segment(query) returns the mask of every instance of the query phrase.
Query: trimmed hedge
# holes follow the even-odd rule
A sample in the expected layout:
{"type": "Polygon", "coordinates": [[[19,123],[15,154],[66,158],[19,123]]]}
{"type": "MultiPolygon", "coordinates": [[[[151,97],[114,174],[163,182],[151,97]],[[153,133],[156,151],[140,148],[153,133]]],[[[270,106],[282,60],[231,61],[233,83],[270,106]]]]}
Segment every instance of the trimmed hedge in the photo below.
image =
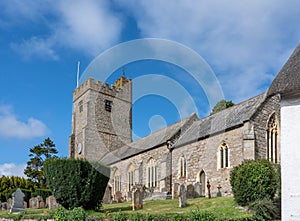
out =
{"type": "Polygon", "coordinates": [[[56,158],[48,160],[44,163],[44,173],[48,185],[56,199],[62,206],[68,209],[72,209],[76,207],[82,207],[85,209],[97,209],[101,205],[101,201],[104,195],[107,184],[109,180],[110,173],[110,169],[102,164],[97,162],[90,162],[85,160],[77,159],[56,158]]]}
{"type": "Polygon", "coordinates": [[[52,196],[51,190],[47,189],[35,189],[35,190],[32,194],[31,196],[34,197],[40,196],[42,197],[45,202],[46,200],[46,198],[50,196],[51,194],[52,196]]]}
{"type": "Polygon", "coordinates": [[[266,160],[249,160],[251,161],[246,161],[232,170],[230,176],[230,181],[235,200],[238,204],[243,206],[248,205],[253,202],[257,200],[268,199],[273,199],[278,188],[280,183],[280,172],[273,164],[266,160]]]}

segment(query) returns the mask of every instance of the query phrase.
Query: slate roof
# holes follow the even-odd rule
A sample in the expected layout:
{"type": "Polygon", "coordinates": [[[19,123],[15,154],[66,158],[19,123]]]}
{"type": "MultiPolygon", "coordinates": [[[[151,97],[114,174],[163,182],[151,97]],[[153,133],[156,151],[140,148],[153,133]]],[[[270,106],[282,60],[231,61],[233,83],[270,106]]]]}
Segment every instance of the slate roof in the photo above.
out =
{"type": "Polygon", "coordinates": [[[104,163],[109,165],[132,156],[151,149],[159,146],[165,143],[169,140],[176,134],[184,127],[191,123],[194,120],[199,118],[197,116],[194,112],[193,114],[186,118],[182,120],[167,127],[161,129],[145,137],[140,139],[133,142],[128,145],[122,147],[105,155],[104,156],[100,161],[104,163]]]}
{"type": "Polygon", "coordinates": [[[202,139],[211,135],[225,131],[229,129],[234,128],[239,126],[250,119],[265,99],[265,93],[260,95],[259,95],[248,100],[235,105],[222,111],[216,113],[205,118],[199,120],[193,123],[191,127],[181,136],[175,144],[174,147],[175,148],[183,145],[197,140],[202,139]]]}
{"type": "Polygon", "coordinates": [[[273,81],[267,93],[267,96],[271,96],[279,93],[283,95],[291,94],[300,92],[300,44],[299,44],[283,67],[282,68],[276,77],[273,81]]]}

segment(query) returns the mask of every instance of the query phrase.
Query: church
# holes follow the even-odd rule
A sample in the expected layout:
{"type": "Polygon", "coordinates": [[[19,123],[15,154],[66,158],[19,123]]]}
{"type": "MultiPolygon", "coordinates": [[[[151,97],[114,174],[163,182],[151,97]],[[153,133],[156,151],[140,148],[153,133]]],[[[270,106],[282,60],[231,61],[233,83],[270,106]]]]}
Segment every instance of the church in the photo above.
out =
{"type": "MultiPolygon", "coordinates": [[[[228,196],[232,195],[230,180],[230,173],[233,168],[246,160],[265,159],[277,164],[281,163],[280,144],[280,106],[281,98],[280,93],[273,89],[274,85],[264,93],[216,113],[200,119],[195,113],[184,119],[138,140],[132,141],[132,81],[122,76],[110,87],[107,83],[102,83],[91,78],[74,90],[73,98],[72,133],[70,137],[69,156],[73,158],[82,158],[94,161],[99,161],[111,167],[111,175],[104,200],[109,203],[111,199],[118,201],[123,200],[129,200],[132,187],[140,186],[145,192],[145,197],[150,199],[170,197],[174,198],[178,197],[178,186],[183,183],[187,186],[187,198],[206,196],[228,196]]],[[[294,52],[277,76],[282,76],[292,68],[295,63],[299,63],[299,49],[294,52]]],[[[287,77],[286,82],[294,80],[287,77]]]]}

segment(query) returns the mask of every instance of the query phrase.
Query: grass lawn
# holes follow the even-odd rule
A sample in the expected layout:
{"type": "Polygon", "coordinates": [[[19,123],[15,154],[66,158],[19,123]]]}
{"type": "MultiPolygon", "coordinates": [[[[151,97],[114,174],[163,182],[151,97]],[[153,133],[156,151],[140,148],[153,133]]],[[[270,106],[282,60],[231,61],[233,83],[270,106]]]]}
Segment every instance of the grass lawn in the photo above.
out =
{"type": "MultiPolygon", "coordinates": [[[[189,212],[192,210],[200,209],[200,211],[205,211],[210,212],[221,218],[230,218],[247,217],[252,215],[251,213],[243,212],[237,208],[238,206],[234,201],[233,197],[217,197],[209,199],[207,198],[202,198],[188,199],[188,206],[183,208],[179,208],[179,204],[178,200],[154,200],[144,201],[143,209],[138,211],[140,213],[160,214],[177,213],[184,213],[189,212]]],[[[111,204],[104,204],[102,209],[104,213],[110,213],[117,212],[121,211],[125,213],[135,213],[136,211],[132,211],[132,207],[130,201],[125,203],[111,204]]]]}
{"type": "MultiPolygon", "coordinates": [[[[188,199],[188,206],[184,208],[179,208],[179,204],[178,200],[150,200],[144,202],[144,209],[136,211],[132,211],[132,207],[130,202],[123,203],[105,204],[103,205],[102,212],[88,211],[87,210],[88,214],[97,217],[107,216],[115,214],[121,211],[122,213],[129,214],[139,213],[144,214],[162,214],[166,215],[167,214],[186,213],[192,210],[196,210],[205,211],[209,212],[220,218],[235,218],[248,217],[253,214],[247,212],[243,212],[237,208],[238,206],[234,201],[233,197],[218,197],[209,199],[208,198],[204,198],[188,199]]],[[[26,209],[26,211],[22,214],[23,218],[34,218],[49,217],[53,211],[46,209],[26,209]]],[[[11,218],[18,216],[15,214],[8,214],[8,211],[0,211],[0,217],[11,218]]]]}

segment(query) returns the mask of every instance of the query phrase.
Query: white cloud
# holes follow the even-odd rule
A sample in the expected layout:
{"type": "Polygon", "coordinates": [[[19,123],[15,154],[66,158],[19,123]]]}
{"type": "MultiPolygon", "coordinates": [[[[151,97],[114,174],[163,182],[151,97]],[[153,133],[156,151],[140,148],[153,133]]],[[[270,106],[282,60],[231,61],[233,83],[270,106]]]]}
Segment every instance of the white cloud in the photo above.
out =
{"type": "Polygon", "coordinates": [[[41,121],[31,117],[26,122],[20,121],[12,111],[12,108],[8,106],[0,106],[0,137],[9,138],[31,138],[44,136],[49,131],[45,124],[41,121]]]}
{"type": "Polygon", "coordinates": [[[7,26],[12,25],[23,25],[28,27],[35,26],[40,26],[44,32],[42,36],[37,30],[32,36],[23,38],[22,42],[14,42],[11,44],[12,48],[24,57],[28,59],[34,56],[39,57],[48,58],[54,60],[58,60],[57,50],[60,48],[74,49],[89,55],[95,56],[105,49],[109,48],[119,40],[122,27],[121,19],[118,14],[111,10],[109,1],[87,0],[79,0],[41,1],[37,2],[32,0],[24,3],[15,0],[2,2],[0,4],[4,9],[4,13],[8,21],[2,21],[0,17],[0,22],[4,22],[7,26]]]}
{"type": "Polygon", "coordinates": [[[26,166],[26,164],[19,164],[19,165],[12,163],[7,163],[0,165],[0,176],[12,176],[27,177],[24,174],[24,170],[26,166]]]}
{"type": "Polygon", "coordinates": [[[178,41],[185,44],[194,49],[207,60],[221,80],[222,87],[225,87],[224,93],[228,97],[236,99],[237,92],[241,92],[243,96],[248,98],[256,94],[264,91],[287,57],[281,56],[290,54],[291,49],[295,48],[299,40],[300,34],[299,26],[297,21],[300,20],[300,2],[296,0],[290,0],[285,2],[269,0],[262,1],[258,0],[236,1],[232,0],[190,1],[182,0],[176,1],[176,4],[171,4],[167,1],[156,0],[148,1],[140,1],[136,0],[122,3],[124,7],[136,18],[139,29],[144,37],[160,37],[178,41]]]}

